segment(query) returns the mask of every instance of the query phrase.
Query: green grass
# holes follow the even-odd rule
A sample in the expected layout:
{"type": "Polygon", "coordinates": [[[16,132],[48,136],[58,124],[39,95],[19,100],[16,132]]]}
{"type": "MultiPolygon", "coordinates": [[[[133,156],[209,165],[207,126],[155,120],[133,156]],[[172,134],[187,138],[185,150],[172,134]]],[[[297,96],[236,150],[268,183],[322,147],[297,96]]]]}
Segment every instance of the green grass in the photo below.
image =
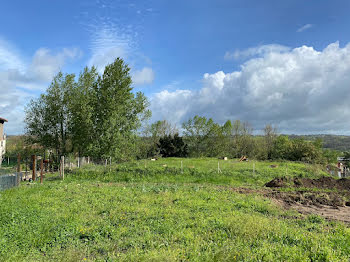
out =
{"type": "Polygon", "coordinates": [[[217,185],[255,187],[265,186],[264,184],[276,177],[292,177],[296,176],[301,177],[310,177],[315,178],[328,175],[320,167],[301,163],[285,162],[239,162],[236,160],[225,161],[211,158],[193,159],[169,158],[171,159],[162,159],[155,161],[145,160],[126,163],[106,168],[102,166],[88,166],[83,169],[76,169],[68,178],[73,180],[77,179],[92,180],[98,180],[108,182],[127,182],[176,183],[195,183],[217,185]],[[221,172],[222,173],[218,173],[218,161],[221,172]],[[278,167],[271,168],[272,164],[278,167]],[[181,167],[181,160],[182,162],[182,170],[181,167]]]}
{"type": "MultiPolygon", "coordinates": [[[[241,185],[258,187],[266,180],[265,176],[281,175],[278,170],[269,168],[270,163],[257,163],[257,183],[246,177],[253,174],[249,171],[234,179],[229,178],[248,168],[251,163],[237,163],[232,167],[230,162],[222,165],[223,174],[217,174],[212,170],[211,161],[217,165],[217,160],[211,159],[191,160],[191,164],[196,163],[198,167],[185,169],[183,174],[177,168],[180,159],[170,159],[147,163],[145,169],[143,161],[114,166],[111,171],[102,167],[91,167],[67,174],[65,181],[55,180],[49,176],[43,185],[36,183],[23,183],[20,187],[0,192],[0,261],[252,261],[348,261],[350,257],[350,230],[347,225],[335,222],[329,222],[317,216],[303,217],[296,212],[282,210],[268,199],[252,194],[248,195],[238,194],[229,188],[217,185],[224,185],[228,181],[230,186],[241,185]],[[158,165],[167,163],[167,168],[158,165]]],[[[305,165],[288,163],[288,169],[302,175],[319,176],[320,172],[318,168],[305,165]]],[[[281,166],[286,163],[276,163],[281,166]]]]}

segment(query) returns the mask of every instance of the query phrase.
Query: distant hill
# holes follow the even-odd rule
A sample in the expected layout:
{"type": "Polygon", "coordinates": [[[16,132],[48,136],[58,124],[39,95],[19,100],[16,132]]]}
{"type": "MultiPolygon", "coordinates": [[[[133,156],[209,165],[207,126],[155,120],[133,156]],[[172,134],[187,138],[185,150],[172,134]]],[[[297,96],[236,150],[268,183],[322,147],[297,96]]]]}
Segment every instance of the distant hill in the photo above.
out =
{"type": "Polygon", "coordinates": [[[287,136],[291,139],[299,138],[303,138],[307,140],[314,140],[318,138],[322,139],[323,141],[324,148],[332,149],[340,151],[350,151],[350,136],[338,135],[325,135],[319,134],[321,135],[289,135],[287,136]]]}

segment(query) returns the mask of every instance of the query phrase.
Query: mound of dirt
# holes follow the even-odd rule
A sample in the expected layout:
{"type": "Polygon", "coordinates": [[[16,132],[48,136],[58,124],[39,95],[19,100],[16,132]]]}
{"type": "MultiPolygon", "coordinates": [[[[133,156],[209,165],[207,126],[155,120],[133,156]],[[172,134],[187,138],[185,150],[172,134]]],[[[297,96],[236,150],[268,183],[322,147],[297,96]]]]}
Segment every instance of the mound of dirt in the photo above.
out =
{"type": "Polygon", "coordinates": [[[280,177],[282,178],[276,178],[272,180],[265,184],[266,187],[276,188],[277,187],[287,187],[288,180],[284,177],[280,177]]]}
{"type": "Polygon", "coordinates": [[[311,188],[330,189],[334,189],[350,191],[350,179],[344,178],[340,179],[336,179],[331,177],[322,177],[318,179],[304,178],[298,178],[290,179],[283,177],[279,178],[276,178],[272,180],[265,184],[266,187],[274,188],[283,187],[300,187],[311,188]]]}

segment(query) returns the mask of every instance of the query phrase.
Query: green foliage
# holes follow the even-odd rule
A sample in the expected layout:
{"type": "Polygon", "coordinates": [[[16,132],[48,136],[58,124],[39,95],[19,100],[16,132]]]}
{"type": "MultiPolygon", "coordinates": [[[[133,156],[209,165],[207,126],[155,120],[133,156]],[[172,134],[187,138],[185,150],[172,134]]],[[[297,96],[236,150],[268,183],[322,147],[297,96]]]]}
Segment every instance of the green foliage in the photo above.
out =
{"type": "Polygon", "coordinates": [[[136,140],[136,135],[135,131],[140,127],[140,119],[142,114],[147,113],[147,107],[148,105],[146,97],[140,92],[133,94],[131,85],[132,81],[129,72],[130,70],[123,60],[118,58],[114,63],[107,65],[103,74],[98,80],[94,90],[94,99],[93,103],[94,107],[92,118],[95,123],[94,127],[93,150],[96,156],[101,157],[105,157],[112,156],[117,159],[122,160],[128,160],[133,153],[131,149],[136,140]]]}
{"type": "Polygon", "coordinates": [[[80,156],[90,153],[91,148],[93,139],[94,125],[95,122],[93,118],[93,114],[95,107],[93,103],[95,94],[94,88],[96,84],[98,76],[97,70],[94,66],[90,69],[86,67],[83,71],[79,76],[77,83],[73,87],[70,94],[69,106],[71,118],[70,126],[71,142],[72,140],[73,151],[78,153],[79,157],[80,156]]]}
{"type": "Polygon", "coordinates": [[[192,119],[190,119],[182,125],[184,132],[184,137],[186,142],[189,146],[189,152],[191,156],[203,156],[212,157],[216,156],[221,157],[225,156],[234,157],[240,157],[244,155],[251,155],[254,147],[254,143],[252,135],[252,129],[249,124],[245,122],[243,123],[237,120],[232,124],[231,121],[227,121],[222,127],[211,119],[207,119],[204,117],[196,116],[192,119]]]}
{"type": "Polygon", "coordinates": [[[249,124],[237,120],[233,122],[228,121],[222,126],[216,123],[211,119],[207,119],[204,117],[195,116],[194,118],[189,120],[183,124],[184,132],[184,137],[189,146],[189,155],[193,156],[220,157],[226,156],[236,158],[244,156],[261,160],[281,160],[302,161],[312,163],[335,163],[338,153],[335,151],[323,149],[323,141],[320,139],[309,141],[299,138],[289,140],[288,136],[278,135],[275,127],[267,124],[263,130],[264,136],[252,136],[253,130],[249,124]]]}
{"type": "Polygon", "coordinates": [[[140,137],[139,146],[143,147],[142,149],[143,153],[140,154],[144,157],[143,158],[151,157],[155,157],[160,155],[158,144],[159,146],[159,143],[160,139],[166,136],[173,136],[178,133],[176,126],[171,125],[168,121],[164,120],[162,121],[157,121],[149,126],[144,127],[143,132],[140,137]]]}
{"type": "Polygon", "coordinates": [[[72,98],[70,94],[72,89],[75,84],[74,80],[75,76],[74,74],[68,74],[64,75],[61,71],[54,78],[46,93],[41,95],[37,100],[32,100],[26,109],[26,120],[25,118],[27,133],[28,137],[32,139],[33,143],[37,143],[49,148],[55,149],[58,155],[65,154],[67,151],[67,142],[69,134],[70,115],[69,106],[69,102],[72,98]]]}
{"type": "Polygon", "coordinates": [[[183,141],[182,137],[181,137],[177,134],[173,135],[175,136],[167,135],[165,136],[160,138],[158,144],[158,149],[162,157],[186,157],[188,154],[188,150],[187,146],[183,141]]]}
{"type": "Polygon", "coordinates": [[[212,135],[216,127],[216,125],[212,119],[207,119],[204,117],[196,116],[192,119],[190,119],[182,125],[184,130],[185,142],[189,145],[189,150],[192,156],[206,156],[210,147],[208,147],[209,140],[212,135]]]}
{"type": "Polygon", "coordinates": [[[32,143],[37,143],[45,148],[56,150],[56,155],[65,155],[72,152],[80,155],[87,154],[101,158],[110,157],[119,160],[125,160],[135,158],[138,152],[136,132],[142,121],[150,116],[147,98],[140,92],[135,94],[132,92],[130,70],[123,60],[119,58],[106,67],[102,76],[98,75],[96,68],[85,68],[76,82],[74,74],[64,74],[60,72],[56,75],[47,91],[36,100],[32,100],[26,111],[26,124],[28,137],[32,139],[32,143]]]}

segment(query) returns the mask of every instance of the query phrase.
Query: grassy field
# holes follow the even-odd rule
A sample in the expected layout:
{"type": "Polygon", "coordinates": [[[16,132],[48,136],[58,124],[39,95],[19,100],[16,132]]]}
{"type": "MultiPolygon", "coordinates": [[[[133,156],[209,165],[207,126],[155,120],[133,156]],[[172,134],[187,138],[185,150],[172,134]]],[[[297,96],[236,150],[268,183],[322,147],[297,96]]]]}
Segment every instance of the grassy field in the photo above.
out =
{"type": "Polygon", "coordinates": [[[346,224],[327,221],[316,215],[303,216],[294,211],[283,210],[271,200],[256,194],[240,194],[234,191],[234,187],[260,188],[268,181],[277,176],[318,177],[325,174],[319,167],[297,163],[284,163],[256,162],[253,173],[253,162],[241,163],[234,161],[220,161],[221,174],[217,172],[217,159],[164,159],[156,161],[142,161],[127,163],[106,168],[90,166],[68,173],[64,181],[59,180],[54,176],[48,176],[43,185],[36,183],[24,183],[18,188],[14,188],[0,193],[0,261],[203,261],[348,261],[350,257],[350,229],[346,224]],[[276,169],[269,166],[277,165],[276,169]]]}

